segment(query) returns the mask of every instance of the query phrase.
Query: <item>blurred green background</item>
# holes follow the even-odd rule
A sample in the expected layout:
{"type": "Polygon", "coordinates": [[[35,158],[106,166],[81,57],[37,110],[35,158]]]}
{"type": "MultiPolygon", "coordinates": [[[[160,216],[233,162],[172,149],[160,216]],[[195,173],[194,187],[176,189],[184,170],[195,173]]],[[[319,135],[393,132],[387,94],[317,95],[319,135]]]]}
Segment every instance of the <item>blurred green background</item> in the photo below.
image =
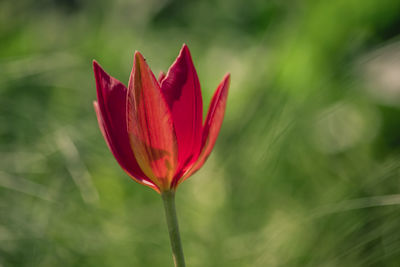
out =
{"type": "Polygon", "coordinates": [[[98,128],[92,102],[96,97],[91,63],[94,58],[112,75],[126,84],[131,70],[134,50],[141,51],[155,73],[169,68],[184,42],[189,46],[200,78],[206,108],[213,92],[225,73],[231,71],[232,81],[225,120],[216,146],[208,161],[199,172],[180,186],[177,195],[177,206],[187,266],[400,266],[400,0],[334,0],[330,1],[226,0],[201,1],[143,0],[92,1],[88,0],[2,0],[0,4],[0,266],[97,266],[173,266],[161,199],[155,192],[134,182],[122,171],[109,151],[98,128]]]}

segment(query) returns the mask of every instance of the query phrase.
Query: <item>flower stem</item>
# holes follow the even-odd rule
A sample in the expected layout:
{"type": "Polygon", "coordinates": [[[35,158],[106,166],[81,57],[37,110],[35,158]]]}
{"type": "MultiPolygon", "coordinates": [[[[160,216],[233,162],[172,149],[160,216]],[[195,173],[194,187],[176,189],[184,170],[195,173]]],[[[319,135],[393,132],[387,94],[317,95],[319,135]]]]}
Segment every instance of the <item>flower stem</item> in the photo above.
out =
{"type": "Polygon", "coordinates": [[[176,213],[175,202],[175,191],[164,191],[161,195],[163,200],[166,217],[172,250],[175,267],[185,267],[185,263],[183,251],[180,236],[178,222],[176,213]]]}

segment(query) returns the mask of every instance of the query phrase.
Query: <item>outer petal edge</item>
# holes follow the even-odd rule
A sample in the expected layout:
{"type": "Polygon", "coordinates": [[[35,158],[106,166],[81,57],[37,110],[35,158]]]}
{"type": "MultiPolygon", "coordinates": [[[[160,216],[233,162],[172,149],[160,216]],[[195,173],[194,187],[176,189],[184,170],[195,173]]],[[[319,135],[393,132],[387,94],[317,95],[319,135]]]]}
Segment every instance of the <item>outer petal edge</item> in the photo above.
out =
{"type": "Polygon", "coordinates": [[[140,167],[149,179],[153,181],[159,187],[161,191],[170,189],[170,185],[177,165],[177,151],[175,135],[171,114],[167,104],[161,92],[159,84],[144,58],[139,52],[135,52],[134,59],[134,64],[129,82],[126,106],[127,114],[127,124],[131,147],[140,167]]]}
{"type": "Polygon", "coordinates": [[[218,136],[223,121],[226,105],[228,93],[230,82],[230,74],[226,74],[221,82],[218,87],[212,98],[211,102],[204,125],[203,131],[202,146],[201,152],[197,160],[193,165],[177,183],[176,187],[177,186],[196,172],[201,168],[207,159],[211,152],[214,146],[218,136]]]}
{"type": "Polygon", "coordinates": [[[155,191],[160,192],[156,185],[149,180],[143,173],[137,163],[132,152],[129,147],[129,140],[126,129],[126,124],[124,123],[126,115],[125,106],[127,89],[121,82],[107,74],[96,61],[93,61],[93,66],[97,90],[97,97],[99,102],[93,102],[96,113],[100,129],[110,150],[121,167],[131,178],[137,182],[153,188],[155,191]]]}
{"type": "Polygon", "coordinates": [[[195,162],[201,150],[202,141],[203,119],[203,108],[200,84],[197,74],[189,49],[184,43],[179,54],[169,69],[165,77],[161,83],[161,90],[167,102],[172,114],[178,147],[178,155],[179,165],[173,181],[173,187],[177,181],[195,162]]]}
{"type": "Polygon", "coordinates": [[[160,193],[160,191],[158,187],[153,183],[149,180],[143,179],[139,179],[134,176],[130,173],[130,171],[125,168],[123,163],[121,163],[117,156],[115,152],[113,151],[116,149],[112,147],[110,143],[110,137],[105,128],[104,121],[103,121],[101,113],[99,109],[97,101],[93,101],[93,105],[95,110],[98,122],[99,127],[108,147],[114,156],[115,160],[116,159],[120,166],[131,179],[138,183],[149,187],[153,189],[157,192],[160,193]]]}

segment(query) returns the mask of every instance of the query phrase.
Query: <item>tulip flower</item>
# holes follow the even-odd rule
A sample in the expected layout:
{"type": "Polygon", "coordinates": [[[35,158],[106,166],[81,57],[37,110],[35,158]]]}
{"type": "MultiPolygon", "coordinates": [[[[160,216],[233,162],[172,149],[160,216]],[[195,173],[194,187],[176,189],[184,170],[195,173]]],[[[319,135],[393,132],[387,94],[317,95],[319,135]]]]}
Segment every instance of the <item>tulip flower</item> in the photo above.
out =
{"type": "Polygon", "coordinates": [[[112,153],[123,170],[134,180],[153,189],[162,195],[164,202],[176,266],[184,266],[183,255],[179,236],[174,236],[178,230],[174,202],[174,194],[178,185],[197,171],[205,162],[212,150],[215,143],[223,120],[231,75],[227,74],[217,88],[211,101],[207,115],[203,122],[203,108],[200,84],[188,47],[184,44],[177,58],[166,74],[161,73],[157,80],[143,56],[137,50],[134,55],[133,67],[127,87],[119,81],[107,74],[95,60],[93,65],[97,90],[97,101],[94,105],[101,131],[112,153]]]}

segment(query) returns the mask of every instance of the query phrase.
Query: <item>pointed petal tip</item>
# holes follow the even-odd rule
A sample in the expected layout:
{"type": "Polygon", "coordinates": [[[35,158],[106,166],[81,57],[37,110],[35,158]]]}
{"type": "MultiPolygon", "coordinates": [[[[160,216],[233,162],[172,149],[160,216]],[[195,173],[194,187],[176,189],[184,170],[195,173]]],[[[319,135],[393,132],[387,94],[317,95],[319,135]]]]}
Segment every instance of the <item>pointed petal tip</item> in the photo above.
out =
{"type": "Polygon", "coordinates": [[[185,42],[182,46],[182,47],[178,56],[178,58],[182,57],[183,55],[183,54],[191,56],[190,55],[190,51],[187,45],[186,44],[185,42]]]}
{"type": "Polygon", "coordinates": [[[143,55],[138,51],[136,49],[134,53],[134,58],[135,60],[144,59],[143,55]]]}
{"type": "Polygon", "coordinates": [[[92,63],[93,67],[94,70],[99,69],[101,69],[101,67],[99,63],[94,59],[93,59],[92,63]]]}
{"type": "Polygon", "coordinates": [[[230,73],[226,73],[224,76],[223,80],[228,80],[226,81],[230,82],[231,74],[230,73]]]}
{"type": "Polygon", "coordinates": [[[136,50],[134,54],[134,66],[138,66],[140,69],[140,65],[144,62],[145,62],[145,58],[144,57],[140,52],[136,50]]]}
{"type": "Polygon", "coordinates": [[[230,85],[231,75],[230,73],[226,73],[223,78],[219,86],[218,87],[216,92],[217,92],[219,88],[224,88],[224,90],[228,90],[230,85]]]}
{"type": "Polygon", "coordinates": [[[105,75],[108,76],[109,76],[109,75],[96,60],[93,60],[93,68],[95,75],[95,80],[100,79],[100,77],[105,75]]]}

